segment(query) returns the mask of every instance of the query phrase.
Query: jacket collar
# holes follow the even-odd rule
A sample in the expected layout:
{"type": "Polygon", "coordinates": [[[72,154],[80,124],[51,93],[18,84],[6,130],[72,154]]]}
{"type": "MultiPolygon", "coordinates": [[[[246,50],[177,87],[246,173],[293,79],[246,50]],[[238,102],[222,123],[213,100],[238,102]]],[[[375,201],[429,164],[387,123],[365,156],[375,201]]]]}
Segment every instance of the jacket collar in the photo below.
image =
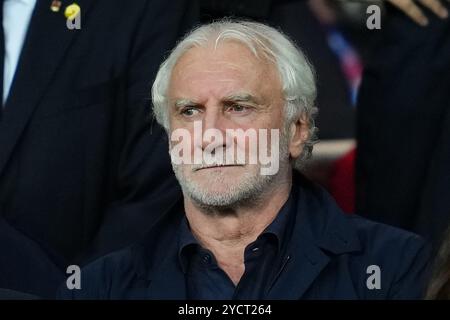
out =
{"type": "MultiPolygon", "coordinates": [[[[267,293],[267,299],[299,299],[306,293],[320,273],[328,264],[333,256],[358,251],[362,248],[355,229],[347,217],[337,206],[333,199],[321,188],[315,185],[299,174],[295,172],[293,183],[298,186],[297,205],[294,225],[290,239],[282,258],[283,262],[267,293]]],[[[146,239],[135,247],[135,265],[138,275],[150,281],[147,294],[148,298],[169,299],[186,299],[185,279],[178,258],[178,237],[177,233],[184,214],[182,198],[174,206],[169,214],[164,217],[154,226],[146,239]]]]}

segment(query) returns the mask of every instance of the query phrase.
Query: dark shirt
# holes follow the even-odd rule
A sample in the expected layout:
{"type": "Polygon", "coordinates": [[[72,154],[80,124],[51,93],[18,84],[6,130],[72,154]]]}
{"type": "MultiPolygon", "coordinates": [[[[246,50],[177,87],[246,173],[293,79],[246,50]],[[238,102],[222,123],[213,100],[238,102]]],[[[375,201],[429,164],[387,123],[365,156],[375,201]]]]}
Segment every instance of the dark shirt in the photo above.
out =
{"type": "Polygon", "coordinates": [[[202,247],[195,238],[190,230],[188,222],[185,217],[180,225],[178,254],[182,270],[185,275],[188,299],[224,300],[235,299],[263,299],[277,274],[282,271],[283,263],[287,258],[283,253],[283,246],[289,238],[293,223],[289,223],[296,211],[292,208],[295,204],[295,192],[291,192],[290,196],[270,225],[259,235],[257,239],[246,247],[244,253],[245,272],[236,287],[228,276],[218,265],[217,261],[212,252],[202,247]]]}

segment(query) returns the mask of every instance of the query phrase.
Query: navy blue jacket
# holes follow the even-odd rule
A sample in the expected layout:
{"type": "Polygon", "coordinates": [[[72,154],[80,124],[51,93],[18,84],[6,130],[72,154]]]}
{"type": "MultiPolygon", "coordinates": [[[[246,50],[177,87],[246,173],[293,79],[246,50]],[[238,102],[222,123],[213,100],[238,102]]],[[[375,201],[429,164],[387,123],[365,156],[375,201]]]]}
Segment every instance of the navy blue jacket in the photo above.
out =
{"type": "Polygon", "coordinates": [[[6,222],[3,218],[0,217],[0,300],[5,299],[31,299],[33,295],[43,298],[53,298],[59,285],[64,279],[65,274],[61,271],[57,261],[53,261],[47,251],[37,242],[29,238],[6,222]]]}
{"type": "MultiPolygon", "coordinates": [[[[287,248],[289,258],[265,298],[270,299],[418,299],[422,297],[429,256],[429,248],[420,237],[399,229],[367,220],[356,215],[346,215],[337,206],[332,198],[321,188],[314,185],[301,176],[295,176],[294,182],[299,186],[299,196],[297,200],[295,223],[292,236],[287,248]],[[380,268],[380,289],[369,289],[367,283],[373,272],[367,269],[374,264],[380,268]]],[[[173,213],[162,218],[144,240],[132,246],[104,257],[87,266],[81,273],[81,290],[62,289],[59,298],[72,299],[186,299],[185,278],[180,266],[177,254],[178,242],[178,226],[183,215],[181,202],[173,207],[173,213]]]]}

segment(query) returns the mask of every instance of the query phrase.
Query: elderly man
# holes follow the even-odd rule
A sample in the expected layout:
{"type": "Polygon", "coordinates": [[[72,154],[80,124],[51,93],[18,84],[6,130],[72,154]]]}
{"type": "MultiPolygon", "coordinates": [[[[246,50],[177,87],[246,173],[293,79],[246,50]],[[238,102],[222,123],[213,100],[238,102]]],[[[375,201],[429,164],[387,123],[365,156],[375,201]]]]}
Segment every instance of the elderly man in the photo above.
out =
{"type": "Polygon", "coordinates": [[[292,169],[301,165],[311,152],[314,139],[314,101],[316,93],[313,70],[303,55],[288,38],[275,29],[259,23],[225,20],[199,27],[184,38],[161,66],[154,84],[152,94],[156,117],[169,134],[173,169],[184,193],[184,199],[173,206],[171,213],[160,220],[146,238],[137,244],[98,260],[81,272],[81,290],[62,289],[63,298],[128,299],[382,299],[421,298],[423,278],[428,259],[426,247],[420,238],[412,234],[354,216],[345,216],[325,191],[308,181],[292,169]],[[270,164],[259,160],[268,155],[276,155],[278,164],[265,171],[270,164]],[[251,163],[249,159],[255,154],[258,160],[251,163]],[[237,160],[235,155],[240,152],[245,155],[237,160]],[[250,147],[256,138],[257,148],[250,147]]]}

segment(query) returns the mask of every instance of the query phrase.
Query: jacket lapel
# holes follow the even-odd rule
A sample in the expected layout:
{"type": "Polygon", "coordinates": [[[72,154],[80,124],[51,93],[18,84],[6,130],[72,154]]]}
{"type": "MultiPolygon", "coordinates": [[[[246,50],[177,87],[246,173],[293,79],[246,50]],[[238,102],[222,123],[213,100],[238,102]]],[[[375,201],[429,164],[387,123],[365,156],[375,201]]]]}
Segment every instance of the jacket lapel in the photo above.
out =
{"type": "Polygon", "coordinates": [[[302,299],[334,256],[360,250],[360,243],[355,230],[345,215],[326,192],[306,181],[299,182],[300,176],[294,175],[294,181],[297,185],[310,184],[307,188],[299,187],[295,221],[290,242],[284,255],[284,262],[267,295],[267,299],[280,299],[287,300],[302,299]]]}
{"type": "Polygon", "coordinates": [[[181,200],[176,202],[172,208],[155,224],[144,239],[135,248],[134,255],[136,271],[139,277],[147,281],[147,286],[145,295],[146,299],[183,300],[187,299],[186,284],[185,277],[178,260],[178,235],[179,225],[184,215],[183,201],[181,200]]]}
{"type": "Polygon", "coordinates": [[[297,240],[303,240],[301,246],[291,247],[290,253],[285,256],[284,265],[277,279],[274,280],[274,284],[267,294],[267,299],[272,300],[276,299],[285,300],[291,300],[300,299],[310,287],[320,273],[328,264],[330,260],[319,248],[311,243],[310,239],[300,236],[297,240]]]}
{"type": "Polygon", "coordinates": [[[178,257],[178,241],[177,228],[173,228],[173,226],[178,226],[178,222],[176,223],[171,223],[172,229],[170,240],[164,240],[163,243],[168,243],[168,246],[164,246],[163,250],[159,250],[153,258],[157,261],[153,271],[151,267],[149,270],[142,270],[146,275],[149,281],[147,293],[146,295],[148,299],[181,300],[187,299],[186,284],[185,276],[179,264],[178,257]],[[161,260],[161,264],[157,262],[161,260]]]}
{"type": "MultiPolygon", "coordinates": [[[[11,89],[3,111],[3,116],[0,122],[0,174],[3,172],[14,148],[40,100],[53,78],[55,71],[63,62],[63,58],[75,36],[83,30],[83,24],[81,30],[69,30],[66,26],[66,20],[64,16],[65,6],[69,4],[64,1],[60,12],[55,13],[50,10],[50,0],[38,0],[31,20],[11,89]]],[[[93,1],[80,0],[76,2],[81,6],[82,23],[89,6],[93,1]]]]}
{"type": "Polygon", "coordinates": [[[187,299],[186,285],[185,276],[181,270],[177,262],[171,254],[160,266],[158,270],[154,272],[150,281],[147,293],[147,298],[150,299],[177,300],[183,300],[187,299]]]}

